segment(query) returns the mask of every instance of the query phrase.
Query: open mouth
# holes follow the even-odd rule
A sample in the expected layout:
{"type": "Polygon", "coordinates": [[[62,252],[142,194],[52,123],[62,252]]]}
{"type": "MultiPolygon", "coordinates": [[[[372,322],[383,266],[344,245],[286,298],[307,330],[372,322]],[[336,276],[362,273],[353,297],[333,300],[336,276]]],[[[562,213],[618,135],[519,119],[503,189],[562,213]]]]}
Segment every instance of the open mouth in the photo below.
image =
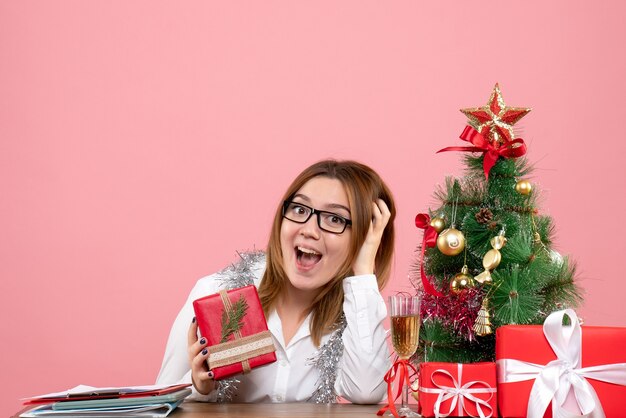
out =
{"type": "Polygon", "coordinates": [[[305,269],[311,268],[317,264],[321,259],[322,255],[314,250],[304,247],[298,246],[295,247],[296,255],[297,262],[299,266],[305,269]]]}

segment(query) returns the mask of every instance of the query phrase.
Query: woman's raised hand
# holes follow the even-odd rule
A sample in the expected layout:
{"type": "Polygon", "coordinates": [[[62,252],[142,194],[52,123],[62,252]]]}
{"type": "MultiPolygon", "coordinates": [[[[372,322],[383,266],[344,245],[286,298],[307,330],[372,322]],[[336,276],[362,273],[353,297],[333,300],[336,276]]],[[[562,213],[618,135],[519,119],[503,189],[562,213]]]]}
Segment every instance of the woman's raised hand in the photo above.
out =
{"type": "Polygon", "coordinates": [[[353,271],[355,275],[371,274],[374,273],[376,256],[383,234],[385,228],[391,216],[390,210],[386,204],[382,199],[378,199],[372,203],[372,213],[373,215],[366,238],[358,254],[353,267],[353,271]]]}
{"type": "Polygon", "coordinates": [[[192,382],[195,388],[200,394],[207,395],[214,389],[215,385],[212,372],[209,369],[207,362],[209,355],[206,338],[198,339],[197,334],[198,326],[195,317],[188,330],[188,354],[191,371],[192,382]]]}

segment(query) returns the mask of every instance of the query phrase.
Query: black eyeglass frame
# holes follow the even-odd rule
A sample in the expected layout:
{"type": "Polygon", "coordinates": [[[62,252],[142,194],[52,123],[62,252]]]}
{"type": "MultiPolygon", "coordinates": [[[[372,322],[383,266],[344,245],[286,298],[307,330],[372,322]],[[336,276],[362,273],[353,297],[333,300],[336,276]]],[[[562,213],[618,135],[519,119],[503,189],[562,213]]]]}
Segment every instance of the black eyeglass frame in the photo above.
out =
{"type": "Polygon", "coordinates": [[[282,214],[283,218],[296,223],[303,224],[309,221],[311,217],[315,214],[317,215],[317,224],[320,229],[326,232],[336,234],[341,234],[345,231],[347,227],[352,225],[352,221],[344,217],[333,212],[315,209],[305,204],[291,200],[284,200],[282,208],[282,214]],[[328,214],[334,216],[341,219],[345,221],[344,228],[340,232],[336,231],[331,231],[323,227],[321,223],[321,214],[328,214]],[[298,221],[290,218],[286,216],[287,208],[292,204],[296,204],[310,210],[310,212],[306,219],[302,221],[298,221]]]}

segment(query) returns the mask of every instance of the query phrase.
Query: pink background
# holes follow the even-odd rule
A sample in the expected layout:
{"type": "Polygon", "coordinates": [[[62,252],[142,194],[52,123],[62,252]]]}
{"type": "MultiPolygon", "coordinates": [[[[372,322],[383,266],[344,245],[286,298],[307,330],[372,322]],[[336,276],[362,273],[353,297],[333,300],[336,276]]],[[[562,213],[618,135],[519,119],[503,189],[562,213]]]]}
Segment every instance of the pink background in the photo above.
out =
{"type": "Polygon", "coordinates": [[[536,168],[536,186],[542,190],[542,210],[555,217],[558,250],[577,259],[587,302],[580,312],[590,325],[626,325],[623,306],[625,237],[624,156],[626,6],[620,1],[428,2],[411,1],[221,2],[124,1],[82,1],[0,2],[0,292],[2,417],[21,408],[18,398],[84,384],[99,385],[151,384],[156,377],[171,323],[195,281],[236,259],[235,250],[264,247],[276,202],[292,178],[307,165],[324,157],[355,158],[379,170],[394,192],[398,202],[398,236],[394,278],[387,291],[402,290],[421,235],[413,225],[414,216],[432,204],[432,193],[448,174],[461,174],[460,154],[434,155],[442,147],[456,145],[466,120],[458,108],[484,105],[497,80],[508,105],[534,108],[519,124],[536,168]]]}

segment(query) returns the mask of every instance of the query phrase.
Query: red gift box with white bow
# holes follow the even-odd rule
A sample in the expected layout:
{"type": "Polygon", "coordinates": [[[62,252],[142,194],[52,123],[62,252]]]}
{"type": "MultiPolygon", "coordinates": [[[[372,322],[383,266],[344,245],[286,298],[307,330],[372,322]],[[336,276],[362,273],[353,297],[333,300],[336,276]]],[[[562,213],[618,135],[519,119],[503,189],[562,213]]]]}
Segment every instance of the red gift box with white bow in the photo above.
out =
{"type": "Polygon", "coordinates": [[[575,311],[569,309],[552,313],[542,325],[511,325],[499,327],[496,332],[496,362],[497,366],[499,410],[502,417],[522,417],[537,418],[553,416],[564,417],[578,417],[582,415],[595,418],[625,416],[624,404],[626,392],[626,328],[580,326],[575,311]],[[565,315],[570,318],[570,325],[563,325],[565,315]]]}
{"type": "Polygon", "coordinates": [[[481,417],[497,417],[496,368],[494,363],[488,362],[467,364],[436,362],[426,362],[420,364],[419,379],[419,391],[418,400],[420,413],[427,417],[458,417],[462,416],[481,417]]]}

